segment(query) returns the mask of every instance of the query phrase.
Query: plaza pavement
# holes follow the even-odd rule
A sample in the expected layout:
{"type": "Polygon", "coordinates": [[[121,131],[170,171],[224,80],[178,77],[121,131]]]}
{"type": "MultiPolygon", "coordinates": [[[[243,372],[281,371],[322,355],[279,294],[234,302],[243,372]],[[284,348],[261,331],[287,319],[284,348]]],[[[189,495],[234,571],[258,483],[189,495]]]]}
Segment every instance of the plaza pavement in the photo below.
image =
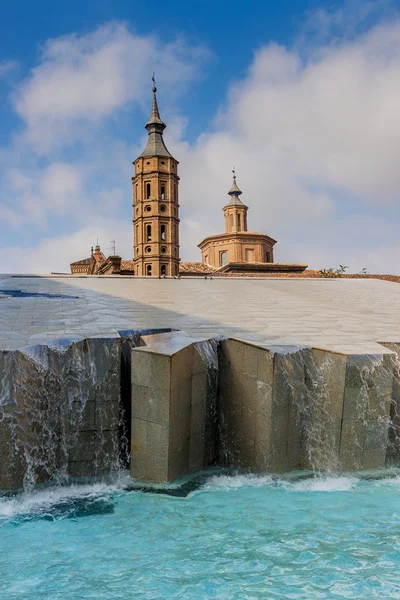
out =
{"type": "Polygon", "coordinates": [[[118,331],[170,328],[186,331],[197,336],[225,336],[276,345],[310,346],[350,354],[376,354],[382,351],[379,342],[400,342],[400,284],[372,279],[313,279],[197,278],[163,279],[92,276],[22,276],[0,275],[0,349],[14,350],[63,338],[118,336],[118,331]]]}

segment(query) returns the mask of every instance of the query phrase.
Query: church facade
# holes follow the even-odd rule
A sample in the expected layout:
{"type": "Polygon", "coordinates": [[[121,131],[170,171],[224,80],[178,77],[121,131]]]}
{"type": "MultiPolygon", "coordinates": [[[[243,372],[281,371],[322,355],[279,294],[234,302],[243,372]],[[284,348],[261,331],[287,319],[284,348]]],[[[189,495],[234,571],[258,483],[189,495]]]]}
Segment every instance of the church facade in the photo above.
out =
{"type": "Polygon", "coordinates": [[[171,154],[164,143],[163,134],[166,127],[160,116],[157,99],[154,77],[151,115],[145,126],[149,135],[144,150],[134,162],[134,174],[132,178],[133,205],[133,259],[123,261],[120,256],[104,256],[98,244],[89,258],[70,263],[71,273],[78,275],[124,275],[144,277],[177,277],[181,275],[201,275],[222,273],[241,274],[263,272],[286,272],[303,271],[308,265],[282,265],[274,262],[274,246],[277,241],[265,234],[247,231],[247,207],[240,199],[242,193],[237,184],[235,172],[229,193],[230,199],[223,209],[225,220],[225,233],[206,237],[199,245],[202,257],[202,263],[181,263],[179,240],[179,187],[178,162],[171,154]]]}
{"type": "Polygon", "coordinates": [[[236,175],[234,171],[233,182],[229,192],[230,200],[223,208],[225,220],[225,233],[207,237],[198,245],[202,255],[202,262],[206,265],[225,271],[230,270],[230,265],[245,265],[250,266],[256,263],[266,263],[270,264],[274,262],[273,251],[276,240],[264,234],[248,231],[247,220],[248,207],[239,199],[242,192],[236,182],[236,175]]]}
{"type": "Polygon", "coordinates": [[[91,248],[91,257],[77,261],[70,264],[71,273],[73,274],[82,275],[93,274],[97,273],[101,265],[105,262],[106,258],[101,250],[98,244],[95,247],[95,249],[91,248]]]}

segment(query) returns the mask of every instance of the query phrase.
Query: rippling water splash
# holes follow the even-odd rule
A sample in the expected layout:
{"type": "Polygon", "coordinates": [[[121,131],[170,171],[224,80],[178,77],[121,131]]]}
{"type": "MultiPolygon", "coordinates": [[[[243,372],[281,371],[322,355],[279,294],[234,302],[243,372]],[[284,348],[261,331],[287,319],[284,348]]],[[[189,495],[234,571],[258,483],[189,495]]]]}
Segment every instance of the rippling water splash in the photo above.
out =
{"type": "Polygon", "coordinates": [[[113,483],[106,483],[86,484],[52,487],[40,489],[34,492],[17,495],[0,499],[0,524],[4,525],[9,521],[13,521],[15,525],[30,519],[45,517],[48,516],[52,520],[56,520],[61,517],[70,517],[70,507],[73,511],[75,506],[87,504],[88,505],[92,502],[109,501],[114,494],[124,489],[125,485],[124,479],[113,483]]]}
{"type": "Polygon", "coordinates": [[[186,497],[174,497],[164,494],[145,494],[139,491],[127,491],[131,481],[123,478],[109,483],[46,489],[13,498],[4,498],[0,503],[0,588],[5,599],[15,600],[60,598],[74,600],[81,598],[101,600],[184,598],[190,600],[219,599],[276,599],[399,598],[400,543],[398,533],[400,514],[398,498],[400,480],[398,476],[379,480],[342,476],[284,479],[251,475],[214,475],[186,497]]]}

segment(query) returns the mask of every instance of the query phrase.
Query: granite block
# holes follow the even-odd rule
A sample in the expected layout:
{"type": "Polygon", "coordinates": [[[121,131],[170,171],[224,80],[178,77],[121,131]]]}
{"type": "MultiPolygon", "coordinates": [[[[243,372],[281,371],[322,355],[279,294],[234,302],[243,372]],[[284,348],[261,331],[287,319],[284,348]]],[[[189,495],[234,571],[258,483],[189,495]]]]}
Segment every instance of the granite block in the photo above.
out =
{"type": "Polygon", "coordinates": [[[261,382],[272,385],[273,381],[273,377],[274,359],[273,354],[267,351],[262,351],[258,353],[257,364],[257,379],[261,382]]]}
{"type": "Polygon", "coordinates": [[[191,395],[192,399],[192,404],[206,401],[205,400],[208,392],[207,387],[207,374],[205,371],[201,373],[194,374],[191,379],[192,385],[191,395]]]}
{"type": "Polygon", "coordinates": [[[246,376],[257,379],[258,369],[258,362],[259,354],[264,351],[256,347],[249,344],[244,344],[243,351],[243,374],[246,376]]]}
{"type": "Polygon", "coordinates": [[[148,396],[149,392],[149,388],[133,383],[132,386],[132,416],[138,419],[148,420],[149,404],[149,400],[148,396]]]}
{"type": "Polygon", "coordinates": [[[170,412],[171,394],[170,390],[149,387],[148,390],[148,408],[147,419],[152,422],[164,425],[168,425],[169,423],[170,412]]]}
{"type": "Polygon", "coordinates": [[[149,352],[149,372],[148,387],[155,389],[169,390],[171,386],[171,357],[161,354],[157,354],[153,352],[149,352]]]}
{"type": "Polygon", "coordinates": [[[148,422],[142,419],[132,418],[131,435],[131,451],[132,455],[147,455],[148,451],[147,440],[147,430],[148,422]]]}

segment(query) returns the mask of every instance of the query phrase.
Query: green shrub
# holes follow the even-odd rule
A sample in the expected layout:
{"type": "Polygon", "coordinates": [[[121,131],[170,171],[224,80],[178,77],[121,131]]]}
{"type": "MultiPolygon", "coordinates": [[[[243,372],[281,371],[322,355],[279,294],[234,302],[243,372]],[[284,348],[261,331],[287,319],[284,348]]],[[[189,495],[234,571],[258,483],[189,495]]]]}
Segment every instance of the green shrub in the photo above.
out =
{"type": "Polygon", "coordinates": [[[349,267],[346,265],[339,265],[339,268],[336,269],[332,268],[325,269],[319,270],[319,273],[321,277],[328,278],[339,278],[343,276],[343,275],[349,267]]]}

